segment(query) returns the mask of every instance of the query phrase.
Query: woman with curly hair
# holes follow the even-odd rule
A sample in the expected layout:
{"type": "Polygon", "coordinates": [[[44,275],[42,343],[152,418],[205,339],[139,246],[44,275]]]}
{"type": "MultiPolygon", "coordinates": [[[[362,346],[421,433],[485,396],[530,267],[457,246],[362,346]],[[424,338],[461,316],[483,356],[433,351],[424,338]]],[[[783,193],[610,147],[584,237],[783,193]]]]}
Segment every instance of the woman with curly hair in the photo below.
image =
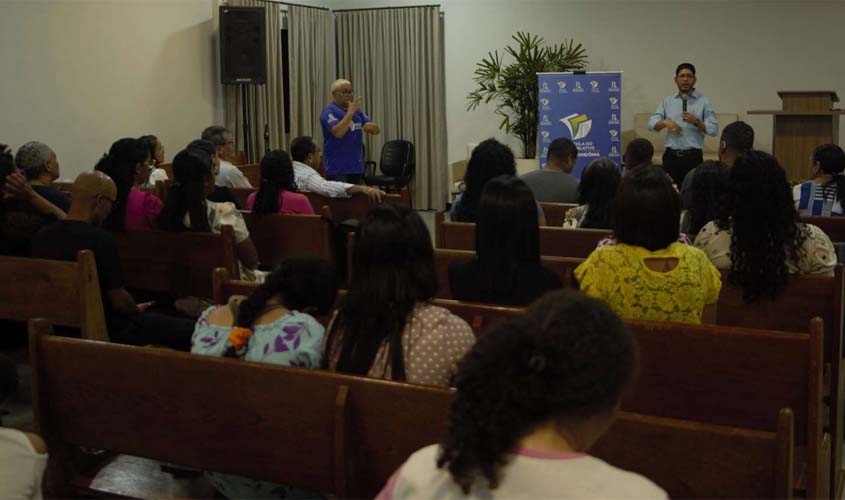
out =
{"type": "Polygon", "coordinates": [[[774,299],[787,282],[788,274],[823,274],[832,272],[837,260],[834,247],[828,236],[816,226],[799,222],[799,215],[795,208],[784,170],[775,157],[760,151],[750,151],[737,159],[730,171],[730,186],[728,191],[725,216],[706,224],[695,239],[695,245],[704,251],[717,268],[730,270],[729,283],[741,287],[746,303],[762,299],[774,299]]]}
{"type": "Polygon", "coordinates": [[[570,290],[552,292],[533,304],[524,315],[514,316],[485,333],[463,359],[455,379],[456,392],[449,417],[447,436],[441,445],[432,445],[415,452],[387,483],[378,498],[666,498],[666,492],[639,475],[618,469],[585,453],[607,431],[624,392],[632,383],[638,362],[634,339],[620,318],[604,303],[570,290]]]}
{"type": "Polygon", "coordinates": [[[578,228],[611,229],[613,221],[613,206],[616,193],[621,177],[620,169],[613,161],[607,158],[599,158],[592,161],[583,172],[578,188],[578,199],[579,205],[566,212],[563,224],[563,228],[578,228]]]}
{"type": "Polygon", "coordinates": [[[706,223],[720,218],[724,210],[724,200],[728,191],[729,181],[729,170],[722,162],[709,160],[704,162],[695,169],[695,173],[691,178],[689,193],[690,207],[681,213],[681,232],[694,238],[706,223]]]}
{"type": "Polygon", "coordinates": [[[845,197],[845,153],[839,146],[832,144],[824,144],[815,148],[811,160],[811,180],[795,186],[793,190],[793,197],[797,208],[802,215],[825,216],[844,216],[842,201],[845,197]]]}

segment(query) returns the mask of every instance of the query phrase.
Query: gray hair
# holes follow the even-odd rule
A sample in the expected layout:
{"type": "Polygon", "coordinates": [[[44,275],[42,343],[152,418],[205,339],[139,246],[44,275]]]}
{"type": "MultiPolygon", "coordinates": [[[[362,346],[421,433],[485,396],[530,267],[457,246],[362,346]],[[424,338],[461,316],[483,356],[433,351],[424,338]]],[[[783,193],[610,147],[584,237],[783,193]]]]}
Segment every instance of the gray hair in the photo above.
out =
{"type": "Polygon", "coordinates": [[[225,133],[230,132],[228,129],[222,126],[209,126],[202,132],[201,139],[211,142],[215,146],[224,146],[227,142],[225,138],[225,133]]]}
{"type": "Polygon", "coordinates": [[[339,79],[334,81],[331,87],[331,92],[333,93],[341,88],[342,86],[347,85],[352,86],[352,84],[349,80],[343,79],[339,79]]]}
{"type": "Polygon", "coordinates": [[[35,179],[43,173],[45,165],[49,160],[53,150],[45,144],[37,141],[31,141],[19,147],[15,159],[15,163],[18,168],[23,170],[28,180],[35,179]]]}

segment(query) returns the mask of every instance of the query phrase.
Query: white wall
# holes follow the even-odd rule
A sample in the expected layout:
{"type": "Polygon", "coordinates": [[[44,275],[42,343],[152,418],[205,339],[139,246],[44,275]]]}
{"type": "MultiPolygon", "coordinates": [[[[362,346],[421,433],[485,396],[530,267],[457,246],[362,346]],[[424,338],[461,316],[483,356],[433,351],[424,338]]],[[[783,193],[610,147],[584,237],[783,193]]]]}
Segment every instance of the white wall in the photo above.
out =
{"type": "Polygon", "coordinates": [[[217,0],[70,0],[54,1],[32,0],[0,0],[0,59],[4,68],[0,80],[0,142],[16,147],[30,140],[40,140],[53,147],[59,159],[62,179],[72,179],[80,172],[91,168],[115,139],[154,133],[163,141],[169,158],[201,133],[202,129],[223,119],[217,61],[217,0]]]}
{"type": "MultiPolygon", "coordinates": [[[[845,25],[845,1],[674,1],[646,2],[642,1],[488,0],[439,0],[445,15],[447,115],[450,162],[465,157],[468,144],[490,136],[505,137],[497,128],[499,122],[490,107],[466,113],[466,95],[473,89],[472,74],[475,64],[490,51],[503,48],[516,31],[530,31],[553,43],[569,37],[584,44],[590,59],[589,70],[623,70],[623,129],[633,128],[633,113],[652,112],[661,98],[675,89],[672,79],[676,64],[688,60],[698,66],[698,88],[713,100],[718,112],[737,113],[755,128],[758,148],[771,150],[771,117],[745,115],[748,110],[781,108],[776,90],[835,90],[845,100],[845,66],[842,55],[842,35],[845,25]]],[[[332,0],[329,5],[334,9],[431,4],[417,0],[332,0]]],[[[841,126],[840,144],[845,144],[845,126],[841,126]]],[[[518,141],[507,140],[514,147],[518,141]]]]}

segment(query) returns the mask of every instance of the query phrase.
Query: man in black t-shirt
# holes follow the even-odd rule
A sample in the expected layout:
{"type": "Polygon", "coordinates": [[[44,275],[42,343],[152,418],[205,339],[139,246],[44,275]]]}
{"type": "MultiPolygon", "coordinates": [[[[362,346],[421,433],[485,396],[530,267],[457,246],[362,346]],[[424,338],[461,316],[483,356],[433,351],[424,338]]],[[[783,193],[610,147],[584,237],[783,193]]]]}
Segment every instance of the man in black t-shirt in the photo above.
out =
{"type": "Polygon", "coordinates": [[[116,342],[137,345],[154,344],[165,345],[188,351],[193,327],[193,321],[154,314],[140,314],[148,308],[151,304],[137,304],[126,288],[117,242],[111,234],[99,227],[115,206],[117,189],[113,181],[101,172],[93,171],[80,174],[73,185],[72,202],[67,218],[42,228],[31,241],[30,255],[37,258],[74,261],[79,251],[89,249],[94,253],[105,316],[110,338],[116,342]]]}

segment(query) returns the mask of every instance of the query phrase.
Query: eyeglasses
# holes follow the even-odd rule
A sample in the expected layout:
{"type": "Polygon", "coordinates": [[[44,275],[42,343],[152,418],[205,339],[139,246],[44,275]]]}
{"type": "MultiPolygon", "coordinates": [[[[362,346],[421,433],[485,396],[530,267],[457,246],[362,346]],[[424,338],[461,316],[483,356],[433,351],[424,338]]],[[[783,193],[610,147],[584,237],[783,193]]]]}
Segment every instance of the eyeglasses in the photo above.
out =
{"type": "Polygon", "coordinates": [[[112,199],[107,196],[103,194],[100,194],[99,197],[106,200],[110,203],[110,210],[113,209],[116,204],[117,200],[116,199],[112,199]]]}
{"type": "Polygon", "coordinates": [[[342,95],[353,95],[353,91],[351,90],[337,90],[336,93],[338,93],[342,95]]]}

